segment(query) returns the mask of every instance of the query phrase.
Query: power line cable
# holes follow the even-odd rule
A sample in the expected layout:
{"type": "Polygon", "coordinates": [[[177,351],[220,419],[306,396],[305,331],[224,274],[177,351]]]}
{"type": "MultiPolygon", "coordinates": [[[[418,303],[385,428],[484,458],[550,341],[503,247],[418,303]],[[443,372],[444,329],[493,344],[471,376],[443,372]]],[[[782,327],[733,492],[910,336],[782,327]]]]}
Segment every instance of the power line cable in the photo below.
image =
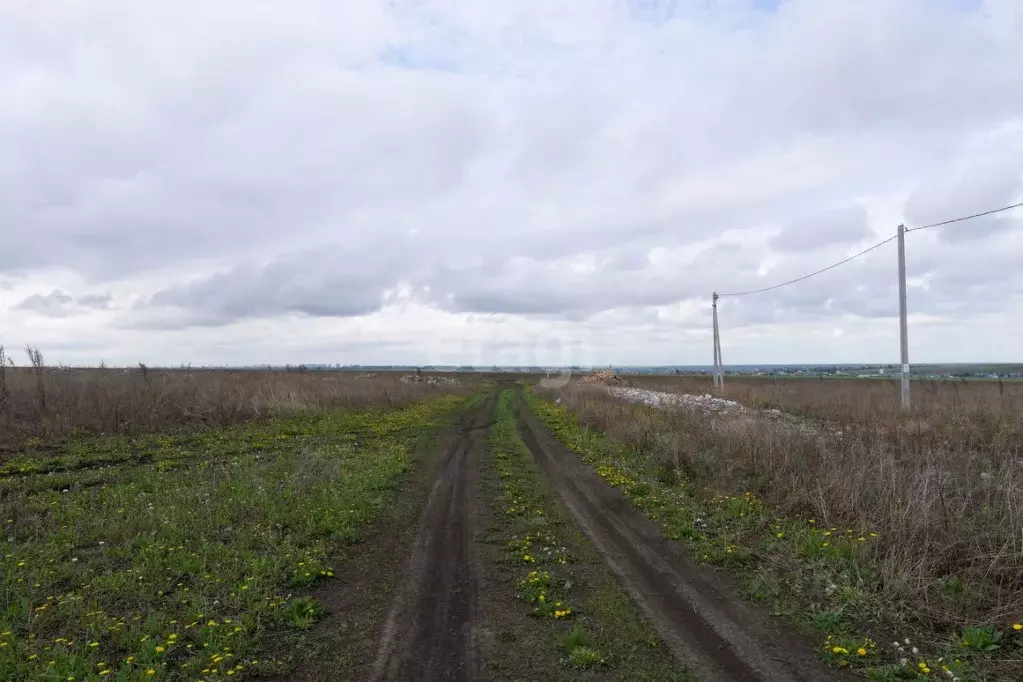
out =
{"type": "MultiPolygon", "coordinates": [[[[818,270],[785,282],[755,290],[717,294],[721,297],[738,297],[762,293],[787,286],[810,278],[840,266],[864,255],[897,238],[897,234],[843,260],[818,270]]],[[[912,228],[906,229],[906,233],[948,225],[1023,207],[1023,202],[983,212],[912,228]]]]}
{"type": "Polygon", "coordinates": [[[894,235],[874,245],[843,260],[818,270],[791,280],[779,284],[759,289],[739,292],[723,293],[717,295],[720,297],[738,297],[761,293],[784,287],[810,278],[840,266],[868,253],[878,248],[883,245],[896,239],[898,235],[894,235]]]}
{"type": "Polygon", "coordinates": [[[971,215],[917,227],[906,229],[906,233],[952,224],[1006,211],[1017,208],[1023,207],[1023,202],[971,215]]]}

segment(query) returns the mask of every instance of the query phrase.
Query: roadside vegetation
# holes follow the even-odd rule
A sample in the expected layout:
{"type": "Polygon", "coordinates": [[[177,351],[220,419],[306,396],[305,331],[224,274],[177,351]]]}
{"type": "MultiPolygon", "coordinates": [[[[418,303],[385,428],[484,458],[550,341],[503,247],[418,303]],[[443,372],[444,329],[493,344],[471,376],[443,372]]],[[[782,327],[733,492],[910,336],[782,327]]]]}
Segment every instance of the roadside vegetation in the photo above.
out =
{"type": "MultiPolygon", "coordinates": [[[[599,389],[570,388],[543,393],[561,405],[529,393],[528,403],[560,439],[628,497],[632,504],[663,524],[664,535],[682,542],[695,559],[732,572],[739,580],[741,594],[819,637],[821,657],[836,666],[849,667],[875,680],[922,679],[1023,680],[1023,481],[1018,468],[1023,449],[1023,419],[1013,406],[1018,396],[994,384],[945,385],[944,403],[936,387],[917,389],[919,410],[902,416],[882,385],[850,380],[829,383],[850,387],[850,405],[843,414],[840,394],[818,399],[824,380],[782,381],[773,401],[749,388],[730,386],[728,396],[752,406],[783,407],[804,416],[804,428],[789,421],[745,415],[705,415],[620,403],[599,389]]],[[[675,377],[646,387],[707,394],[710,385],[691,388],[675,377]]],[[[765,381],[765,393],[776,389],[765,381]]]]}
{"type": "Polygon", "coordinates": [[[86,435],[116,435],[133,436],[199,427],[222,427],[272,416],[336,409],[360,409],[373,406],[394,407],[442,393],[465,391],[459,385],[401,381],[399,373],[360,374],[342,371],[308,371],[301,366],[280,370],[151,369],[143,365],[130,368],[78,368],[47,366],[42,351],[31,347],[16,355],[0,346],[0,456],[20,450],[25,444],[48,443],[65,438],[86,435]]]}
{"type": "MultiPolygon", "coordinates": [[[[300,392],[303,385],[334,383],[331,378],[303,377],[290,389],[304,401],[322,400],[322,404],[362,404],[363,410],[287,412],[232,426],[179,428],[162,435],[96,437],[77,433],[60,441],[29,440],[0,464],[0,521],[4,541],[0,553],[0,680],[225,680],[286,673],[297,651],[292,634],[308,630],[324,614],[312,595],[319,584],[343,578],[334,562],[342,548],[358,542],[393,498],[397,480],[410,468],[415,446],[465,400],[457,395],[440,395],[396,409],[364,407],[413,398],[413,393],[394,394],[374,388],[300,392]]],[[[159,382],[177,400],[176,388],[193,386],[192,378],[135,376],[110,393],[127,399],[136,388],[154,399],[127,408],[126,414],[142,414],[163,404],[149,381],[159,382]]],[[[238,407],[263,394],[248,381],[229,376],[222,381],[238,407]]],[[[176,419],[191,410],[186,401],[139,422],[147,429],[182,423],[176,419]]],[[[199,413],[221,395],[217,388],[202,388],[195,409],[199,413]]],[[[89,399],[64,394],[68,405],[85,405],[89,399]]],[[[97,409],[97,427],[107,415],[107,405],[97,409]]],[[[235,419],[228,405],[222,421],[235,419]]],[[[283,389],[287,380],[266,384],[283,389]]]]}
{"type": "MultiPolygon", "coordinates": [[[[500,394],[490,443],[491,451],[485,466],[483,490],[492,507],[490,516],[495,527],[490,530],[489,541],[499,547],[499,560],[507,570],[500,571],[506,583],[493,588],[514,591],[520,607],[504,617],[516,620],[498,638],[497,665],[519,666],[532,662],[529,678],[560,680],[689,680],[687,673],[648,626],[593,547],[575,527],[568,512],[539,469],[517,432],[516,393],[507,389],[500,394]],[[537,661],[536,651],[548,653],[547,659],[537,661]]],[[[528,674],[520,669],[500,673],[516,680],[528,674]]]]}

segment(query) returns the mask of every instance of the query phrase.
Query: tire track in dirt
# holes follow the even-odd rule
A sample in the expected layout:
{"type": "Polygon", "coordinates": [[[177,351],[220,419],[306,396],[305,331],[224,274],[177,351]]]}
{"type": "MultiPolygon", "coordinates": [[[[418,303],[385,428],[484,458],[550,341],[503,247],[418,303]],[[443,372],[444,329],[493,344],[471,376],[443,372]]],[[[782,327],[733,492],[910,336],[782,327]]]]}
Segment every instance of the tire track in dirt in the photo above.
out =
{"type": "Polygon", "coordinates": [[[520,428],[523,439],[565,503],[582,532],[594,543],[622,584],[678,658],[686,664],[700,681],[737,682],[741,681],[802,682],[853,679],[841,671],[827,668],[817,659],[810,644],[800,636],[786,630],[763,613],[741,602],[717,575],[693,563],[680,547],[674,547],[661,537],[659,526],[635,510],[620,492],[601,479],[589,466],[558,442],[520,400],[520,428]]]}
{"type": "Polygon", "coordinates": [[[470,682],[477,679],[480,664],[474,630],[480,581],[475,542],[477,505],[476,496],[478,462],[487,441],[494,405],[492,396],[485,404],[469,413],[461,420],[445,450],[444,459],[423,513],[415,545],[405,571],[404,584],[385,623],[373,669],[372,680],[406,680],[470,682]]]}

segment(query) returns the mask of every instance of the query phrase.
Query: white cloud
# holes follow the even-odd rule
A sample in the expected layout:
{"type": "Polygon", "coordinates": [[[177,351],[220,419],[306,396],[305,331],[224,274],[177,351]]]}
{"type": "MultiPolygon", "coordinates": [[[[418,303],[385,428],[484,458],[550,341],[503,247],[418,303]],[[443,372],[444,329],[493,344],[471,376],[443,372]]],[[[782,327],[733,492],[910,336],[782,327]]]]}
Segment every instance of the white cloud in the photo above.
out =
{"type": "MultiPolygon", "coordinates": [[[[705,362],[709,292],[755,288],[798,276],[889,236],[899,222],[917,225],[1018,200],[1023,192],[1023,18],[1014,0],[869,0],[857,3],[733,0],[693,9],[682,3],[530,0],[499,6],[456,0],[261,3],[63,2],[0,5],[0,149],[0,309],[1,342],[39,344],[54,360],[175,362],[358,361],[362,356],[397,362],[425,355],[503,357],[537,345],[544,334],[571,333],[576,352],[606,361],[705,362]],[[425,329],[443,339],[423,353],[425,329]]],[[[1000,216],[910,235],[911,308],[943,332],[913,331],[914,354],[938,360],[1019,360],[1011,326],[1023,311],[1023,280],[1013,256],[1023,248],[1019,217],[1000,216]]],[[[894,290],[894,250],[886,247],[819,278],[760,296],[724,302],[726,357],[763,361],[890,359],[894,290]]]]}

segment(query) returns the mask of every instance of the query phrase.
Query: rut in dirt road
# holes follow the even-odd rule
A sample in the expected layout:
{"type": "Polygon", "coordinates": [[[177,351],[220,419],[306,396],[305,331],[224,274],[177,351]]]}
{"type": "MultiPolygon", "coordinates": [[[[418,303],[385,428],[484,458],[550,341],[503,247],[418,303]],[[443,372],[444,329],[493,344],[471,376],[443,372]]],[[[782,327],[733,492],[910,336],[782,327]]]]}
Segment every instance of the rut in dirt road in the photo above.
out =
{"type": "Polygon", "coordinates": [[[473,635],[479,580],[475,543],[477,464],[486,442],[493,409],[493,399],[463,417],[445,451],[444,459],[422,517],[418,536],[405,572],[404,584],[386,621],[373,671],[374,680],[449,680],[469,682],[478,678],[479,663],[473,635]]]}
{"type": "Polygon", "coordinates": [[[659,526],[635,510],[619,491],[607,484],[585,463],[559,443],[520,400],[520,434],[585,535],[596,546],[637,605],[679,659],[684,662],[701,682],[715,681],[812,682],[852,679],[844,673],[828,668],[818,661],[810,644],[754,608],[742,603],[716,574],[694,564],[680,548],[661,538],[659,526]]]}

